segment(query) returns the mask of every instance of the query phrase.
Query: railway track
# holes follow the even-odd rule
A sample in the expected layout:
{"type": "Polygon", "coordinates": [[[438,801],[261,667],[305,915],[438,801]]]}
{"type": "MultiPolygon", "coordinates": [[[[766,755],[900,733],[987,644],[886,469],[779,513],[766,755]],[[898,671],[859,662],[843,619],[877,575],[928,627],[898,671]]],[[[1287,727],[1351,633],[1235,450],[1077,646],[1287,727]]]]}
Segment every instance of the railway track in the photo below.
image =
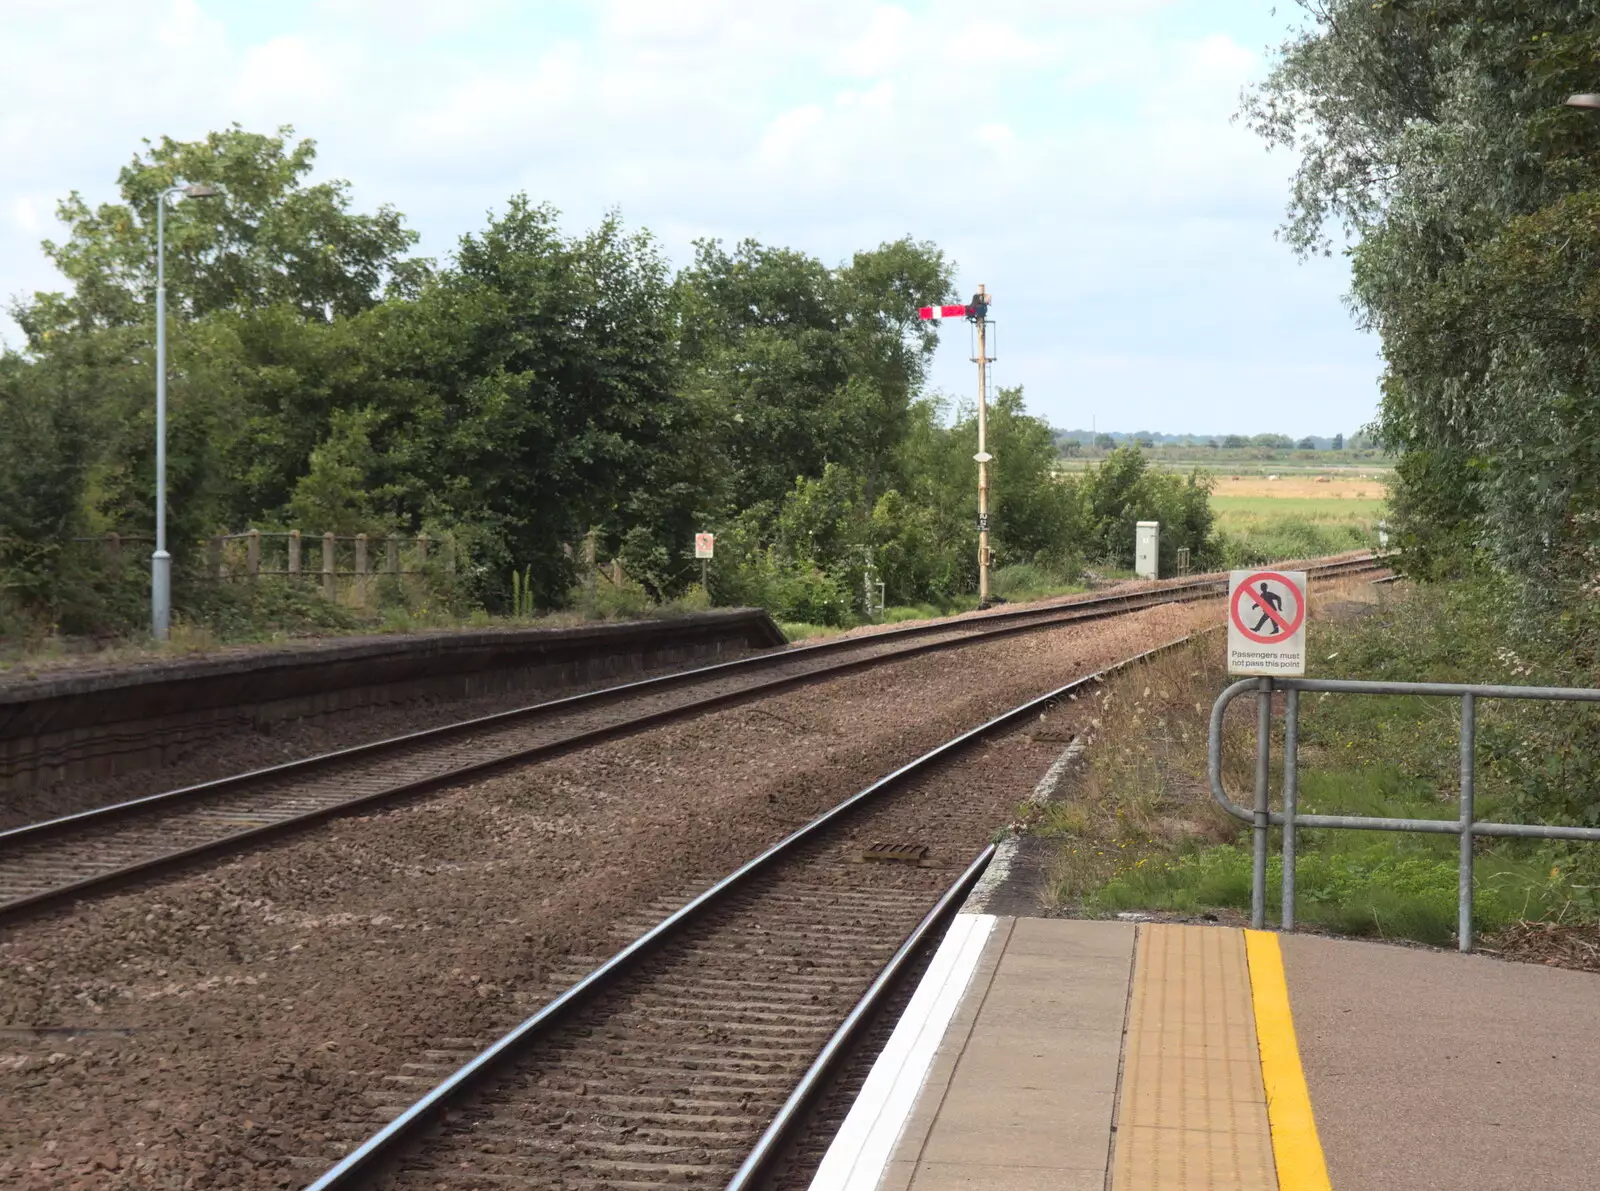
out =
{"type": "MultiPolygon", "coordinates": [[[[1158,604],[1213,598],[1225,590],[1225,579],[1202,577],[1132,593],[1108,595],[848,638],[656,677],[396,737],[0,832],[0,921],[245,846],[339,815],[482,775],[491,769],[534,760],[799,683],[977,641],[1113,616],[1158,604]]],[[[1313,578],[1343,577],[1383,569],[1376,557],[1363,556],[1311,567],[1313,578]]]]}
{"type": "Polygon", "coordinates": [[[879,1003],[957,907],[993,852],[984,843],[994,826],[968,795],[974,767],[985,763],[972,749],[1103,678],[1109,671],[1080,679],[1012,710],[934,749],[852,796],[670,914],[484,1049],[433,1052],[371,1096],[378,1115],[389,1121],[309,1185],[309,1191],[387,1191],[504,1186],[539,1188],[756,1187],[879,1003]],[[906,839],[901,861],[873,862],[865,857],[906,839]],[[419,1099],[403,1093],[431,1081],[419,1099]]]}

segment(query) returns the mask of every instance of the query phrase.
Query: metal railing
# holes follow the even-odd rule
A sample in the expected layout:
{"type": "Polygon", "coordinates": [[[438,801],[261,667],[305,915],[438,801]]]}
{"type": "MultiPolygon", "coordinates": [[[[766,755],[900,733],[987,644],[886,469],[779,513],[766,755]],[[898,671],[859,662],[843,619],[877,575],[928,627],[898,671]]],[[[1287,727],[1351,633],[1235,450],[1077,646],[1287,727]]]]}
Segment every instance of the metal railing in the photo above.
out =
{"type": "Polygon", "coordinates": [[[1295,929],[1295,868],[1297,828],[1409,831],[1459,836],[1458,945],[1461,952],[1473,950],[1473,842],[1478,836],[1600,841],[1600,828],[1483,822],[1474,814],[1476,701],[1481,698],[1600,703],[1600,689],[1263,677],[1244,679],[1228,687],[1215,702],[1210,720],[1208,769],[1212,793],[1225,812],[1253,826],[1251,921],[1255,929],[1266,928],[1266,878],[1270,827],[1283,827],[1282,931],[1295,929]],[[1299,693],[1441,696],[1461,699],[1459,816],[1454,820],[1416,819],[1299,813],[1298,806],[1299,693]],[[1222,781],[1222,733],[1225,710],[1235,698],[1252,691],[1256,693],[1257,725],[1254,802],[1250,810],[1236,804],[1229,798],[1222,781]],[[1272,694],[1278,690],[1284,693],[1284,739],[1283,810],[1270,810],[1269,794],[1272,694]]]}

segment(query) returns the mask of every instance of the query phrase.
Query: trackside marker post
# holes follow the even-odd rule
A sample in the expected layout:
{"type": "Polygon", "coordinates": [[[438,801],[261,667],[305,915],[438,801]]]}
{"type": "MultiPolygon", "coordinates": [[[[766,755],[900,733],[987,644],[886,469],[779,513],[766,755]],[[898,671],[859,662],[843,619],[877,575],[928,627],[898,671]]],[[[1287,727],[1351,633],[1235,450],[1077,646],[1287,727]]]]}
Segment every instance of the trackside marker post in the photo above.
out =
{"type": "Polygon", "coordinates": [[[1305,572],[1282,572],[1266,570],[1238,570],[1230,572],[1228,611],[1228,668],[1230,675],[1303,676],[1305,672],[1305,634],[1307,578],[1305,572]]]}
{"type": "Polygon", "coordinates": [[[701,561],[702,577],[702,588],[708,592],[708,574],[709,562],[714,556],[714,534],[701,532],[695,534],[695,557],[701,561]]]}

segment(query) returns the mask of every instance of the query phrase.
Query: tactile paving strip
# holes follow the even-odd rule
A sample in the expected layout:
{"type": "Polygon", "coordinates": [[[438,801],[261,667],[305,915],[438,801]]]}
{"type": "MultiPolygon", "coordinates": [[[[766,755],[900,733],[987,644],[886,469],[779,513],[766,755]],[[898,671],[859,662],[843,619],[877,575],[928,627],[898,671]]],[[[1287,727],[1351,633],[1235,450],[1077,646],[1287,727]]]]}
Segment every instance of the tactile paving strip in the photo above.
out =
{"type": "Polygon", "coordinates": [[[1255,1027],[1251,988],[1243,932],[1229,928],[1151,925],[1139,929],[1113,1159],[1112,1191],[1278,1191],[1255,1027]]]}

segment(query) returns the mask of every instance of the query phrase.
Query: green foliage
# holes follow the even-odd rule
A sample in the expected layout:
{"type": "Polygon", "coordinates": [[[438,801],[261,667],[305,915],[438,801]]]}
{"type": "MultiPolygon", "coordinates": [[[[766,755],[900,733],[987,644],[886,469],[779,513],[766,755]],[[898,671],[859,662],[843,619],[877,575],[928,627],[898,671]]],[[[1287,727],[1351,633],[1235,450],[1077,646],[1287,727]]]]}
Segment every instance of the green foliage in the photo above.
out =
{"type": "Polygon", "coordinates": [[[1353,302],[1363,322],[1380,333],[1388,368],[1377,431],[1385,447],[1400,455],[1392,517],[1406,568],[1426,578],[1458,574],[1483,560],[1542,586],[1562,579],[1590,585],[1600,573],[1600,366],[1591,347],[1600,328],[1600,295],[1593,283],[1600,252],[1600,121],[1562,104],[1569,93],[1592,90],[1600,45],[1600,11],[1594,5],[1467,0],[1425,5],[1305,0],[1309,24],[1283,47],[1273,74],[1245,103],[1245,117],[1269,140],[1299,155],[1287,236],[1301,252],[1326,252],[1329,221],[1341,222],[1352,240],[1353,302]]]}
{"type": "Polygon", "coordinates": [[[1143,520],[1161,521],[1160,573],[1175,574],[1177,550],[1187,546],[1198,569],[1210,564],[1214,515],[1210,506],[1211,476],[1196,469],[1187,476],[1153,470],[1146,456],[1136,448],[1119,448],[1096,468],[1092,468],[1070,483],[1086,557],[1124,570],[1133,566],[1136,522],[1143,520]]]}
{"type": "Polygon", "coordinates": [[[123,168],[118,179],[123,202],[91,208],[76,191],[58,206],[58,217],[70,230],[66,241],[44,243],[47,254],[73,286],[73,296],[41,295],[17,317],[33,340],[72,324],[81,327],[129,326],[145,322],[155,274],[156,207],[162,193],[177,182],[213,184],[221,193],[215,198],[177,201],[167,215],[167,284],[170,307],[194,317],[225,310],[242,311],[282,304],[305,318],[324,321],[372,306],[387,283],[407,293],[426,275],[427,263],[403,259],[416,238],[392,208],[382,207],[373,215],[350,214],[347,182],[305,183],[315,159],[315,142],[305,138],[291,147],[292,128],[280,128],[276,137],[250,133],[236,125],[194,143],[163,138],[123,168]]]}
{"type": "Polygon", "coordinates": [[[1348,523],[1326,523],[1295,516],[1285,516],[1275,518],[1246,532],[1217,534],[1210,558],[1229,569],[1265,564],[1281,560],[1316,558],[1374,546],[1373,536],[1361,525],[1348,523]]]}
{"type": "MultiPolygon", "coordinates": [[[[415,238],[392,208],[353,212],[345,182],[313,182],[314,142],[232,128],[192,142],[151,142],[120,174],[121,201],[93,208],[75,194],[60,206],[67,236],[45,246],[72,288],[18,305],[26,349],[0,353],[0,576],[7,613],[40,631],[129,632],[143,623],[144,567],[131,550],[113,567],[64,549],[70,538],[153,530],[153,269],[156,202],[175,180],[215,184],[220,198],[174,200],[166,210],[169,319],[168,511],[179,606],[197,623],[238,631],[240,616],[319,628],[299,588],[279,596],[224,594],[204,572],[200,543],[223,531],[296,527],[306,534],[450,536],[459,568],[427,575],[428,606],[418,584],[379,578],[373,585],[395,628],[473,607],[525,616],[576,600],[594,612],[663,605],[699,590],[700,568],[687,549],[697,529],[720,535],[705,600],[761,604],[792,620],[842,626],[862,616],[870,579],[897,605],[955,606],[977,590],[976,416],[922,393],[937,333],[915,311],[950,297],[953,270],[936,245],[903,237],[831,266],[796,251],[746,241],[731,249],[711,241],[674,277],[653,238],[611,216],[583,235],[563,232],[555,211],[516,194],[439,267],[406,256],[415,238]],[[620,560],[627,581],[604,595],[579,578],[571,546],[593,532],[602,561],[620,560]]],[[[1075,578],[1081,560],[1130,552],[1133,519],[1161,518],[1167,567],[1179,544],[1200,551],[1212,531],[1204,478],[1159,476],[1134,452],[1119,452],[1090,478],[1062,480],[1053,431],[1026,412],[1021,388],[1000,391],[989,414],[991,544],[1004,592],[1058,589],[1075,578]]]]}
{"type": "Polygon", "coordinates": [[[531,618],[535,612],[531,579],[531,568],[525,568],[520,573],[514,569],[511,573],[512,604],[511,615],[521,618],[531,618]]]}

